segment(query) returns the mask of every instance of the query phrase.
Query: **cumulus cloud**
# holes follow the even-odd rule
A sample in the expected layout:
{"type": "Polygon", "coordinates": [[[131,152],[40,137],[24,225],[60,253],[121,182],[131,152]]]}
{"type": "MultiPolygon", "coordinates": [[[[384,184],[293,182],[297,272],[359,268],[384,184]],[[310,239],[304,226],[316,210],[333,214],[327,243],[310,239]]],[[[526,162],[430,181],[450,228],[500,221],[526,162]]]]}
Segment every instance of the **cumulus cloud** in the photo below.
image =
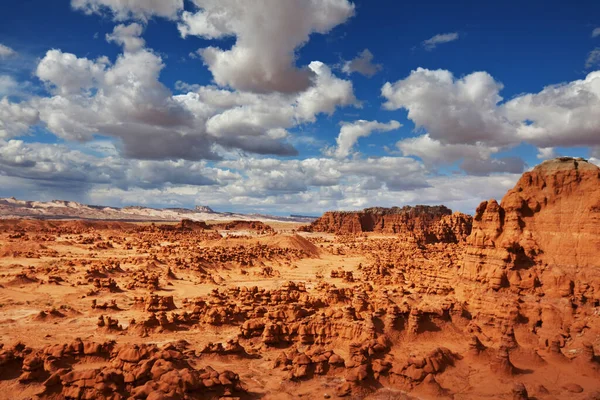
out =
{"type": "Polygon", "coordinates": [[[354,96],[352,82],[338,78],[333,75],[330,68],[319,62],[314,62],[309,65],[314,74],[313,85],[308,90],[296,95],[289,95],[278,93],[265,94],[235,91],[213,87],[198,87],[196,92],[177,96],[175,98],[198,116],[204,116],[206,120],[206,131],[218,144],[231,148],[237,148],[254,153],[263,154],[296,155],[296,151],[291,145],[282,143],[289,136],[286,130],[300,123],[314,122],[319,114],[331,114],[339,107],[358,104],[354,96]]]}
{"type": "Polygon", "coordinates": [[[436,48],[438,45],[448,43],[459,39],[459,34],[455,32],[450,33],[438,34],[422,42],[422,46],[427,50],[430,51],[436,48]]]}
{"type": "Polygon", "coordinates": [[[106,35],[106,40],[109,42],[114,42],[120,45],[128,52],[135,52],[145,47],[145,40],[141,36],[143,32],[143,26],[137,23],[133,23],[129,25],[120,24],[115,27],[112,33],[106,35]]]}
{"type": "Polygon", "coordinates": [[[298,96],[297,101],[298,117],[305,121],[314,122],[316,114],[323,113],[331,115],[338,106],[361,106],[354,95],[353,86],[351,81],[339,79],[333,74],[328,66],[321,62],[311,62],[309,68],[313,75],[313,85],[298,96]]]}
{"type": "MultiPolygon", "coordinates": [[[[52,134],[69,141],[90,141],[97,135],[106,135],[119,139],[121,153],[128,157],[143,159],[219,159],[218,149],[235,150],[259,154],[296,155],[298,151],[290,144],[287,130],[301,123],[314,122],[319,114],[331,114],[339,107],[359,104],[355,98],[351,81],[337,78],[328,66],[320,62],[313,62],[309,65],[312,85],[304,92],[289,94],[276,92],[265,94],[222,89],[212,86],[186,85],[182,83],[178,86],[193,91],[175,96],[159,80],[164,64],[160,56],[143,46],[145,42],[139,37],[144,27],[136,23],[129,25],[119,25],[106,38],[123,46],[125,51],[113,62],[104,56],[94,60],[51,49],[39,62],[35,73],[52,95],[48,97],[35,97],[27,102],[27,107],[36,110],[39,120],[52,134]]],[[[22,130],[23,118],[12,118],[4,123],[4,136],[13,136],[22,130]]]]}
{"type": "Polygon", "coordinates": [[[404,157],[371,157],[364,160],[358,159],[342,162],[339,168],[342,172],[351,176],[357,176],[363,179],[359,184],[358,187],[364,190],[376,190],[383,189],[390,192],[403,191],[410,191],[431,186],[427,179],[426,170],[422,164],[410,158],[404,157]]]}
{"type": "Polygon", "coordinates": [[[383,123],[376,121],[357,120],[351,123],[347,122],[343,123],[337,139],[337,147],[330,153],[338,158],[346,158],[351,152],[358,139],[362,137],[367,137],[374,132],[386,132],[398,129],[402,126],[398,121],[393,120],[388,123],[383,123]]]}
{"type": "Polygon", "coordinates": [[[462,159],[487,159],[499,149],[479,144],[444,144],[438,140],[432,138],[428,133],[417,137],[403,139],[396,144],[399,150],[406,156],[414,156],[418,157],[424,161],[426,165],[434,167],[446,164],[452,164],[462,159]]]}
{"type": "Polygon", "coordinates": [[[178,17],[179,12],[183,10],[184,0],[71,0],[71,8],[82,11],[87,14],[101,14],[107,12],[111,14],[115,20],[120,21],[131,19],[136,19],[142,21],[147,21],[154,16],[161,17],[173,20],[178,17]]]}
{"type": "Polygon", "coordinates": [[[11,48],[7,46],[0,43],[0,59],[3,59],[15,56],[18,53],[11,48]]]}
{"type": "Polygon", "coordinates": [[[353,73],[358,73],[368,77],[371,77],[378,73],[383,68],[381,64],[374,64],[373,61],[374,57],[369,49],[365,49],[355,58],[349,61],[345,62],[342,68],[343,72],[349,75],[353,73]]]}
{"type": "MultiPolygon", "coordinates": [[[[464,158],[462,166],[465,171],[472,173],[498,171],[513,172],[518,170],[524,165],[521,159],[504,160],[491,157],[495,153],[518,145],[524,141],[542,149],[560,147],[600,146],[600,120],[595,116],[600,108],[600,71],[591,72],[583,79],[547,87],[538,93],[522,94],[504,103],[499,93],[503,86],[486,72],[475,72],[457,80],[448,70],[430,70],[419,68],[411,73],[406,79],[383,85],[382,94],[388,100],[383,106],[390,110],[402,108],[408,110],[408,118],[413,121],[417,129],[426,131],[420,137],[403,140],[397,145],[404,154],[418,156],[431,165],[437,162],[452,163],[464,158]]],[[[540,150],[542,159],[553,155],[552,149],[540,150]]]]}
{"type": "Polygon", "coordinates": [[[600,35],[600,27],[595,28],[592,32],[591,36],[593,37],[591,38],[599,37],[600,35]]]}
{"type": "MultiPolygon", "coordinates": [[[[335,146],[322,156],[299,159],[268,157],[298,155],[293,145],[304,138],[294,137],[293,128],[316,121],[319,115],[331,115],[341,107],[361,107],[349,78],[341,79],[322,61],[297,66],[296,53],[314,33],[325,34],[354,15],[354,5],[348,0],[256,0],[251,8],[239,0],[194,0],[197,11],[182,13],[183,1],[95,0],[72,0],[73,7],[88,13],[111,13],[116,21],[138,20],[118,25],[105,38],[124,49],[116,58],[88,58],[52,49],[39,61],[35,74],[48,89],[49,96],[31,96],[18,103],[2,97],[20,83],[0,75],[0,186],[15,193],[70,193],[100,204],[149,203],[177,206],[199,203],[233,206],[241,210],[290,211],[303,213],[309,203],[315,213],[329,209],[355,209],[370,205],[445,204],[463,211],[472,211],[482,199],[501,196],[516,180],[526,165],[519,157],[501,157],[501,151],[525,141],[540,147],[540,154],[550,155],[558,137],[568,137],[600,147],[598,128],[592,113],[598,109],[598,79],[594,72],[583,80],[545,88],[541,93],[520,95],[505,103],[500,95],[503,85],[483,71],[456,78],[449,71],[418,69],[400,81],[386,84],[382,90],[388,110],[405,109],[417,128],[416,137],[401,140],[396,144],[403,156],[371,157],[353,154],[357,141],[375,132],[399,129],[399,122],[359,121],[342,124],[335,146]],[[178,82],[176,96],[160,80],[165,61],[147,46],[142,36],[145,22],[154,17],[175,18],[182,15],[178,27],[182,36],[194,35],[209,39],[231,38],[234,44],[230,49],[211,47],[198,51],[214,78],[213,85],[178,82]],[[26,134],[37,124],[66,142],[62,145],[31,143],[13,139],[26,134]],[[466,173],[440,177],[438,166],[456,164],[466,173]]],[[[341,67],[343,73],[373,76],[382,66],[373,63],[373,54],[367,49],[341,67]]],[[[432,47],[450,40],[443,34],[427,40],[432,47]]]]}
{"type": "MultiPolygon", "coordinates": [[[[325,33],[352,15],[355,6],[345,0],[306,3],[295,1],[272,4],[265,0],[262,8],[280,9],[288,20],[294,16],[302,16],[301,20],[287,21],[296,36],[288,43],[276,43],[274,49],[266,51],[277,59],[286,45],[291,55],[286,71],[305,75],[309,84],[301,91],[244,91],[233,88],[180,83],[181,94],[175,96],[160,80],[160,75],[165,66],[162,57],[146,47],[142,35],[145,26],[138,23],[118,24],[105,38],[123,47],[123,53],[113,60],[106,57],[88,58],[54,49],[40,59],[34,74],[46,86],[49,96],[34,96],[19,104],[3,98],[0,103],[0,137],[8,139],[27,134],[31,127],[38,124],[67,143],[69,148],[48,146],[56,155],[56,173],[41,161],[55,156],[39,147],[16,141],[4,144],[12,149],[26,170],[5,169],[4,173],[21,180],[35,181],[40,187],[59,180],[81,182],[82,191],[98,190],[98,186],[114,182],[120,189],[135,188],[153,190],[157,180],[168,182],[171,188],[224,182],[223,176],[234,175],[228,182],[229,191],[234,191],[239,174],[223,168],[208,170],[201,160],[217,160],[232,154],[244,158],[247,153],[284,156],[297,155],[288,130],[301,124],[315,122],[319,114],[332,114],[341,106],[361,106],[355,97],[351,81],[338,78],[326,64],[315,60],[301,71],[294,66],[294,51],[308,40],[310,33],[325,33]],[[110,152],[95,157],[72,147],[94,142],[100,134],[115,142],[110,152]],[[73,176],[59,172],[73,169],[73,176]]],[[[141,3],[134,1],[118,2],[102,1],[74,1],[72,6],[90,13],[111,11],[118,20],[134,18],[145,21],[154,15],[168,17],[169,13],[149,2],[141,3]]],[[[250,43],[255,27],[264,36],[264,30],[282,30],[279,17],[270,20],[272,27],[257,26],[244,15],[232,21],[239,49],[250,43]]],[[[200,13],[226,6],[230,11],[239,4],[201,4],[200,13]]],[[[319,178],[312,178],[305,187],[310,189],[319,178]]],[[[14,86],[14,80],[6,80],[7,86],[14,86]]],[[[217,37],[222,37],[225,31],[221,30],[217,37]]]]}
{"type": "Polygon", "coordinates": [[[134,53],[124,52],[113,65],[105,58],[91,60],[52,49],[39,63],[36,74],[55,96],[35,99],[30,102],[39,110],[41,120],[51,132],[66,140],[91,140],[95,134],[104,134],[122,139],[125,153],[134,157],[147,158],[186,158],[190,159],[217,158],[210,148],[209,140],[200,133],[194,134],[190,132],[194,124],[194,115],[173,98],[170,92],[158,79],[160,72],[164,66],[160,57],[147,50],[141,50],[134,53]]]}
{"type": "Polygon", "coordinates": [[[39,122],[39,114],[37,110],[31,107],[26,103],[10,103],[7,98],[4,98],[0,100],[0,138],[10,138],[20,136],[27,133],[31,127],[39,122]]]}
{"type": "Polygon", "coordinates": [[[518,138],[539,147],[555,147],[596,146],[600,145],[600,120],[597,116],[600,105],[600,71],[596,71],[587,75],[585,79],[579,80],[557,85],[548,86],[538,93],[521,95],[506,103],[503,108],[508,118],[519,123],[517,131],[518,138]]]}
{"type": "Polygon", "coordinates": [[[405,79],[392,83],[386,83],[382,89],[382,94],[387,100],[383,107],[391,111],[402,108],[408,110],[408,118],[414,122],[417,128],[425,129],[431,138],[446,144],[473,144],[483,142],[494,145],[505,145],[514,142],[514,128],[499,109],[498,104],[503,100],[499,93],[504,86],[486,72],[475,72],[457,80],[450,71],[444,70],[432,70],[417,68],[405,79]]]}
{"type": "Polygon", "coordinates": [[[201,57],[212,73],[215,81],[220,85],[246,91],[263,92],[277,91],[286,93],[303,91],[311,85],[311,70],[297,68],[295,51],[306,43],[312,33],[326,34],[336,26],[345,22],[354,14],[354,4],[346,0],[255,0],[250,8],[246,3],[235,0],[193,0],[199,9],[196,13],[184,12],[178,28],[182,36],[194,35],[210,39],[216,39],[230,36],[236,38],[236,42],[230,50],[213,47],[200,50],[201,57]]]}
{"type": "Polygon", "coordinates": [[[102,58],[94,61],[86,58],[79,58],[73,54],[63,52],[59,50],[50,50],[39,63],[36,70],[37,77],[48,85],[49,89],[56,94],[67,96],[73,94],[73,95],[88,91],[94,87],[98,86],[100,82],[103,78],[110,63],[108,59],[102,58]]]}
{"type": "Polygon", "coordinates": [[[430,177],[423,164],[413,159],[404,157],[359,158],[338,160],[330,158],[309,158],[304,160],[245,157],[215,163],[184,161],[156,161],[124,159],[111,148],[110,142],[92,143],[75,148],[65,145],[51,145],[10,140],[0,142],[0,182],[4,183],[3,176],[11,177],[1,190],[5,195],[22,193],[39,198],[55,198],[62,195],[99,204],[117,205],[140,204],[171,206],[188,206],[194,204],[230,205],[240,210],[272,212],[272,207],[276,204],[279,211],[299,212],[306,211],[306,204],[311,204],[313,213],[318,213],[330,209],[355,209],[374,204],[385,206],[409,204],[446,204],[464,211],[472,211],[482,199],[501,195],[516,179],[518,175],[508,174],[482,178],[468,176],[430,177]]]}

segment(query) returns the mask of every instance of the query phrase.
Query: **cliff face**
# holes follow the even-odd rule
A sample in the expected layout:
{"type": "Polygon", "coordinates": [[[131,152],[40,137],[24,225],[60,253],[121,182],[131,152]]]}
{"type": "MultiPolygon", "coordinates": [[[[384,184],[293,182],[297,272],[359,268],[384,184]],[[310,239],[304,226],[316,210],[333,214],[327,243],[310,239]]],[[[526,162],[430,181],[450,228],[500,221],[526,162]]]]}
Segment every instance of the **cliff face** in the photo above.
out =
{"type": "Polygon", "coordinates": [[[388,234],[398,234],[413,238],[418,241],[427,243],[442,242],[463,242],[470,233],[472,220],[470,216],[459,213],[452,214],[451,210],[444,206],[420,206],[408,207],[400,208],[371,208],[358,212],[328,212],[303,230],[313,232],[323,232],[341,234],[354,234],[366,232],[374,232],[388,234]]]}
{"type": "Polygon", "coordinates": [[[600,289],[591,287],[597,285],[600,268],[600,180],[600,168],[581,159],[561,158],[545,162],[523,175],[514,188],[507,193],[500,204],[493,200],[480,204],[474,218],[472,234],[468,238],[464,266],[464,276],[468,279],[485,282],[495,289],[510,287],[522,289],[533,289],[540,286],[560,296],[578,295],[584,296],[600,289]]]}

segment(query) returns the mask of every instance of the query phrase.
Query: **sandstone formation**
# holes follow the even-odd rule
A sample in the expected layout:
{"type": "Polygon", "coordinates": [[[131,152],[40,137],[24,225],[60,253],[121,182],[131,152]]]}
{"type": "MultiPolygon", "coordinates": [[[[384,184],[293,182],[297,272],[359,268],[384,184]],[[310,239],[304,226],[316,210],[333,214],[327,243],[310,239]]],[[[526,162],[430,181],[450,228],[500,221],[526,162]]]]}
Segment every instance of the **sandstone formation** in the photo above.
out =
{"type": "Polygon", "coordinates": [[[580,304],[600,302],[600,177],[600,168],[582,159],[562,158],[545,162],[524,174],[514,188],[508,192],[499,204],[493,199],[478,206],[474,219],[472,235],[468,239],[463,276],[467,279],[483,282],[495,290],[505,287],[531,292],[539,291],[554,297],[572,299],[580,304]]]}
{"type": "Polygon", "coordinates": [[[438,242],[455,243],[464,241],[471,231],[472,220],[470,216],[459,213],[452,214],[451,210],[443,206],[408,206],[400,208],[371,208],[358,212],[328,212],[307,227],[301,229],[308,232],[322,232],[340,234],[355,234],[369,232],[373,232],[399,235],[405,238],[410,238],[422,243],[433,243],[438,242]]]}
{"type": "Polygon", "coordinates": [[[214,228],[216,229],[228,231],[252,231],[256,232],[260,234],[266,234],[273,233],[274,229],[270,226],[260,221],[241,221],[238,220],[234,221],[224,223],[216,224],[215,223],[214,228]]]}

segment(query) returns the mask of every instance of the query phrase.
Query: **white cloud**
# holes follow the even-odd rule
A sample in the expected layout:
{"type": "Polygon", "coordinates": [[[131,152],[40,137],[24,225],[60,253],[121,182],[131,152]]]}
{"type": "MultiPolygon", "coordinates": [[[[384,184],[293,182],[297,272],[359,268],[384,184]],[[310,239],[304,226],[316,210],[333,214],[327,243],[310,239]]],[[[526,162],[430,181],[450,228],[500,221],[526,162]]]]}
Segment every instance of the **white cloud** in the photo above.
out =
{"type": "Polygon", "coordinates": [[[3,59],[15,56],[18,53],[11,48],[7,46],[0,43],[0,59],[3,59]]]}
{"type": "MultiPolygon", "coordinates": [[[[175,96],[158,80],[164,65],[160,56],[143,47],[143,40],[139,38],[143,28],[140,24],[120,25],[107,38],[123,45],[126,49],[113,64],[106,56],[93,60],[51,49],[38,64],[36,74],[53,96],[47,97],[35,97],[28,101],[28,107],[39,111],[40,120],[49,131],[63,139],[71,141],[90,141],[97,135],[111,136],[120,140],[122,153],[128,157],[146,159],[218,159],[220,150],[238,150],[259,154],[296,155],[298,151],[290,144],[287,130],[302,123],[314,122],[319,114],[331,114],[339,107],[351,105],[359,106],[350,81],[337,78],[325,64],[315,61],[310,64],[312,86],[308,90],[295,94],[272,93],[262,94],[235,91],[208,86],[179,84],[178,88],[195,91],[175,96]]],[[[24,131],[20,128],[11,128],[11,132],[24,131]]],[[[11,137],[15,133],[4,133],[11,137]]]]}
{"type": "Polygon", "coordinates": [[[408,157],[372,157],[365,159],[356,159],[343,162],[338,169],[349,176],[357,176],[363,179],[357,186],[365,190],[374,190],[383,189],[387,191],[411,191],[417,189],[429,187],[430,185],[427,179],[427,171],[422,164],[408,157]]]}
{"type": "Polygon", "coordinates": [[[455,32],[450,33],[438,34],[422,42],[422,46],[427,50],[430,51],[436,48],[438,45],[448,43],[459,39],[459,34],[455,32]]]}
{"type": "MultiPolygon", "coordinates": [[[[298,153],[291,143],[288,129],[304,123],[314,122],[319,114],[333,114],[338,107],[353,105],[360,106],[354,95],[351,81],[337,78],[327,65],[314,60],[304,71],[311,84],[305,90],[295,93],[255,93],[180,83],[178,87],[189,92],[175,96],[160,81],[160,74],[164,67],[162,57],[147,48],[141,36],[144,26],[137,23],[117,25],[105,38],[122,46],[125,50],[113,62],[106,57],[91,59],[52,49],[39,61],[35,73],[51,95],[46,97],[34,96],[21,103],[14,103],[4,98],[0,104],[0,137],[9,138],[26,134],[33,125],[39,124],[53,134],[69,143],[93,141],[99,135],[115,138],[114,154],[104,156],[157,161],[168,160],[214,160],[239,151],[258,154],[293,155],[298,153]]],[[[296,1],[285,2],[282,9],[288,17],[291,10],[303,11],[305,20],[290,23],[307,37],[290,48],[291,53],[314,32],[324,33],[353,14],[354,6],[345,0],[333,0],[327,3],[316,2],[309,7],[296,1]]],[[[89,12],[113,11],[116,19],[137,18],[144,21],[153,15],[168,16],[150,3],[102,1],[73,2],[73,7],[89,12]]],[[[7,88],[16,86],[14,80],[4,79],[7,88]]],[[[234,22],[256,27],[242,17],[242,21],[234,22]]]]}
{"type": "Polygon", "coordinates": [[[135,52],[145,47],[145,40],[141,36],[143,32],[143,26],[137,23],[133,23],[129,25],[121,24],[115,27],[112,33],[106,35],[106,40],[109,42],[114,42],[122,46],[126,52],[135,52]]]}
{"type": "Polygon", "coordinates": [[[595,28],[592,32],[592,36],[591,34],[592,38],[594,38],[600,36],[600,27],[595,28]]]}
{"type": "Polygon", "coordinates": [[[147,21],[154,16],[161,17],[173,20],[177,18],[179,12],[183,10],[184,0],[71,0],[71,8],[82,11],[87,14],[100,14],[108,11],[112,14],[114,19],[120,21],[131,19],[136,19],[142,21],[147,21]]]}
{"type": "Polygon", "coordinates": [[[196,92],[174,97],[196,115],[206,119],[206,130],[221,145],[228,147],[238,147],[244,150],[260,154],[294,155],[297,151],[289,145],[283,147],[280,142],[288,136],[286,130],[301,123],[314,122],[320,113],[332,114],[339,106],[358,105],[353,93],[352,82],[334,77],[329,67],[319,62],[312,62],[310,67],[314,74],[314,84],[308,90],[297,95],[285,95],[280,93],[262,94],[234,91],[212,87],[198,87],[196,92]]]}
{"type": "MultiPolygon", "coordinates": [[[[460,157],[470,158],[468,165],[477,165],[476,161],[487,160],[489,155],[525,142],[540,148],[589,146],[600,146],[600,121],[596,115],[600,106],[600,71],[591,72],[584,79],[546,87],[538,93],[522,94],[503,104],[499,93],[503,86],[485,72],[475,72],[457,80],[449,71],[441,70],[433,71],[419,68],[404,79],[394,83],[386,83],[382,89],[382,94],[388,100],[383,107],[392,110],[403,108],[408,110],[408,118],[412,120],[418,129],[423,129],[427,135],[420,138],[405,140],[398,145],[404,153],[419,156],[425,160],[439,158],[454,162],[460,157]],[[430,154],[425,154],[423,145],[429,146],[430,154]],[[480,151],[486,147],[487,155],[480,151]]],[[[514,160],[505,166],[511,165],[510,172],[520,164],[514,160]]]]}
{"type": "Polygon", "coordinates": [[[596,48],[590,52],[586,60],[585,66],[588,70],[594,67],[599,67],[600,65],[600,48],[596,48]]]}
{"type": "Polygon", "coordinates": [[[394,83],[386,83],[382,89],[382,95],[388,100],[383,107],[392,110],[403,108],[408,110],[408,118],[414,122],[417,129],[425,131],[424,135],[399,142],[398,146],[404,155],[418,156],[431,166],[437,163],[453,163],[462,159],[461,168],[471,174],[477,174],[502,171],[515,173],[525,165],[519,158],[493,158],[493,154],[525,142],[540,148],[540,158],[547,158],[554,154],[550,147],[591,147],[600,146],[600,121],[596,115],[600,106],[600,71],[591,72],[583,79],[547,87],[538,93],[522,94],[503,104],[499,93],[503,86],[485,72],[475,72],[457,80],[449,71],[441,70],[433,71],[419,68],[404,79],[394,83]]]}
{"type": "Polygon", "coordinates": [[[518,173],[523,172],[525,165],[524,161],[518,157],[506,157],[494,158],[493,155],[501,150],[500,148],[479,144],[444,144],[437,140],[433,139],[427,134],[418,137],[403,139],[396,144],[404,156],[416,156],[423,160],[425,165],[435,168],[444,165],[453,164],[460,161],[459,167],[467,174],[477,176],[485,176],[494,173],[518,173]]]}
{"type": "Polygon", "coordinates": [[[99,82],[103,79],[110,62],[105,58],[94,61],[84,58],[78,58],[74,54],[64,53],[59,50],[49,50],[37,66],[36,73],[38,78],[49,85],[51,90],[56,94],[65,95],[78,94],[82,92],[88,91],[92,88],[98,86],[99,82]]]}
{"type": "Polygon", "coordinates": [[[535,94],[524,94],[513,99],[504,105],[503,109],[509,119],[519,123],[517,131],[518,138],[539,147],[555,147],[596,146],[600,145],[600,120],[597,113],[600,108],[600,71],[596,71],[587,75],[585,79],[547,87],[535,94]]]}
{"type": "Polygon", "coordinates": [[[402,152],[406,156],[415,156],[421,158],[427,165],[435,167],[447,164],[452,164],[462,159],[487,159],[499,149],[482,145],[462,144],[443,144],[438,140],[432,139],[428,133],[420,136],[401,140],[396,145],[402,152]]]}
{"type": "Polygon", "coordinates": [[[544,148],[538,148],[538,151],[537,158],[541,160],[545,160],[554,158],[557,156],[554,148],[552,147],[548,147],[544,148]]]}
{"type": "Polygon", "coordinates": [[[48,85],[55,96],[35,99],[31,102],[40,112],[41,120],[51,132],[66,140],[91,140],[95,134],[109,135],[121,139],[124,153],[131,157],[148,158],[185,158],[190,159],[215,158],[210,142],[202,130],[194,130],[195,116],[179,102],[172,98],[170,91],[158,81],[160,72],[164,66],[160,57],[147,50],[140,50],[134,53],[124,53],[112,65],[105,58],[94,61],[52,49],[41,61],[37,70],[38,77],[48,85]]]}
{"type": "Polygon", "coordinates": [[[373,61],[374,56],[369,49],[365,49],[355,58],[349,61],[345,62],[342,68],[342,71],[347,74],[351,74],[356,72],[368,77],[371,77],[378,73],[382,68],[382,64],[374,64],[373,61]]]}
{"type": "Polygon", "coordinates": [[[359,120],[351,123],[343,123],[337,139],[337,147],[330,152],[337,158],[344,158],[351,154],[350,153],[360,137],[367,137],[374,132],[386,132],[398,129],[402,126],[398,121],[393,120],[388,123],[383,123],[376,121],[371,121],[359,120]]]}
{"type": "Polygon", "coordinates": [[[360,106],[354,95],[352,82],[347,80],[342,80],[333,75],[330,68],[322,62],[314,61],[310,63],[309,68],[313,75],[313,85],[305,91],[299,94],[297,101],[298,116],[301,120],[315,122],[315,116],[320,113],[332,114],[338,106],[360,106]]]}
{"type": "Polygon", "coordinates": [[[7,138],[16,137],[25,134],[29,131],[30,127],[38,123],[39,119],[39,112],[25,103],[10,103],[7,98],[4,98],[0,100],[0,138],[7,138]]]}
{"type": "Polygon", "coordinates": [[[382,94],[387,100],[384,107],[389,110],[404,108],[408,110],[408,118],[414,122],[417,128],[424,128],[431,138],[446,144],[476,144],[482,142],[495,146],[509,144],[514,142],[515,129],[503,115],[497,104],[503,99],[498,93],[504,86],[486,72],[476,72],[456,80],[450,71],[442,70],[430,70],[418,68],[405,79],[392,83],[386,83],[382,89],[382,94]]]}
{"type": "MultiPolygon", "coordinates": [[[[350,79],[341,79],[325,64],[316,60],[306,66],[297,64],[296,53],[314,33],[325,34],[354,15],[354,6],[349,0],[256,0],[251,7],[239,0],[194,0],[198,12],[181,14],[180,33],[209,39],[234,38],[232,49],[208,48],[198,52],[214,76],[213,85],[178,82],[176,96],[160,80],[165,61],[155,52],[145,47],[142,23],[119,24],[105,38],[124,48],[117,58],[87,58],[50,49],[37,65],[36,76],[47,86],[49,97],[32,96],[18,103],[2,98],[22,84],[7,76],[0,77],[0,193],[69,193],[101,204],[150,203],[176,206],[205,203],[252,210],[304,212],[308,203],[313,214],[329,209],[355,209],[371,205],[444,204],[469,212],[483,199],[501,196],[516,180],[525,166],[522,158],[501,156],[501,152],[524,141],[539,147],[539,157],[552,157],[554,146],[600,146],[600,123],[595,116],[600,105],[600,72],[592,72],[585,79],[545,88],[538,93],[520,95],[505,103],[500,95],[503,86],[485,71],[456,78],[450,71],[418,69],[400,81],[382,87],[388,110],[406,109],[417,130],[415,137],[401,140],[396,144],[403,157],[366,157],[354,152],[357,141],[376,132],[400,128],[399,122],[359,121],[342,124],[335,147],[319,157],[299,159],[263,157],[257,155],[288,156],[298,154],[293,144],[312,139],[313,131],[302,126],[347,106],[361,107],[350,79]],[[27,133],[38,123],[68,144],[52,145],[11,140],[27,133]],[[440,175],[440,165],[458,165],[466,174],[440,175]],[[307,136],[293,137],[294,127],[307,131],[307,136]]],[[[73,0],[73,7],[89,13],[111,12],[116,20],[134,19],[144,22],[155,16],[174,19],[183,9],[182,1],[96,0],[73,0]]],[[[381,69],[368,49],[341,67],[346,75],[356,72],[371,76],[381,69]]],[[[443,34],[423,42],[428,48],[457,39],[459,34],[443,34]]]]}
{"type": "Polygon", "coordinates": [[[326,34],[334,27],[343,23],[354,14],[354,5],[347,0],[255,0],[250,8],[246,3],[235,0],[193,0],[199,10],[194,14],[184,11],[179,29],[182,36],[195,35],[210,39],[235,36],[237,41],[229,51],[211,46],[200,51],[202,58],[212,73],[216,83],[239,90],[259,92],[298,92],[307,89],[310,85],[311,70],[297,69],[295,51],[306,43],[312,33],[326,34]]]}

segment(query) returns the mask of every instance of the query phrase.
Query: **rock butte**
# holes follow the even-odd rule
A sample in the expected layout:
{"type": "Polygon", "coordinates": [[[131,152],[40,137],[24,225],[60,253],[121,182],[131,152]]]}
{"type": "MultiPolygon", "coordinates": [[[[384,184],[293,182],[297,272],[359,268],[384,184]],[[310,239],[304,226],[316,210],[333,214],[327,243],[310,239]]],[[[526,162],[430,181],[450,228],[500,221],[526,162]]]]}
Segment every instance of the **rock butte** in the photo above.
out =
{"type": "Polygon", "coordinates": [[[309,226],[301,228],[307,232],[321,232],[341,234],[354,234],[368,232],[372,232],[392,234],[399,234],[402,238],[413,240],[420,243],[434,243],[438,242],[455,243],[464,241],[471,231],[472,223],[472,217],[461,213],[452,214],[451,210],[444,206],[419,206],[413,207],[407,206],[402,208],[374,208],[366,209],[360,212],[328,212],[309,226]]]}
{"type": "Polygon", "coordinates": [[[480,204],[473,218],[442,207],[371,208],[360,212],[329,212],[309,226],[243,221],[208,223],[186,220],[176,224],[140,224],[119,222],[0,220],[0,399],[289,399],[301,398],[397,399],[600,399],[600,169],[581,159],[562,158],[545,162],[524,175],[499,203],[493,200],[480,204]]]}

